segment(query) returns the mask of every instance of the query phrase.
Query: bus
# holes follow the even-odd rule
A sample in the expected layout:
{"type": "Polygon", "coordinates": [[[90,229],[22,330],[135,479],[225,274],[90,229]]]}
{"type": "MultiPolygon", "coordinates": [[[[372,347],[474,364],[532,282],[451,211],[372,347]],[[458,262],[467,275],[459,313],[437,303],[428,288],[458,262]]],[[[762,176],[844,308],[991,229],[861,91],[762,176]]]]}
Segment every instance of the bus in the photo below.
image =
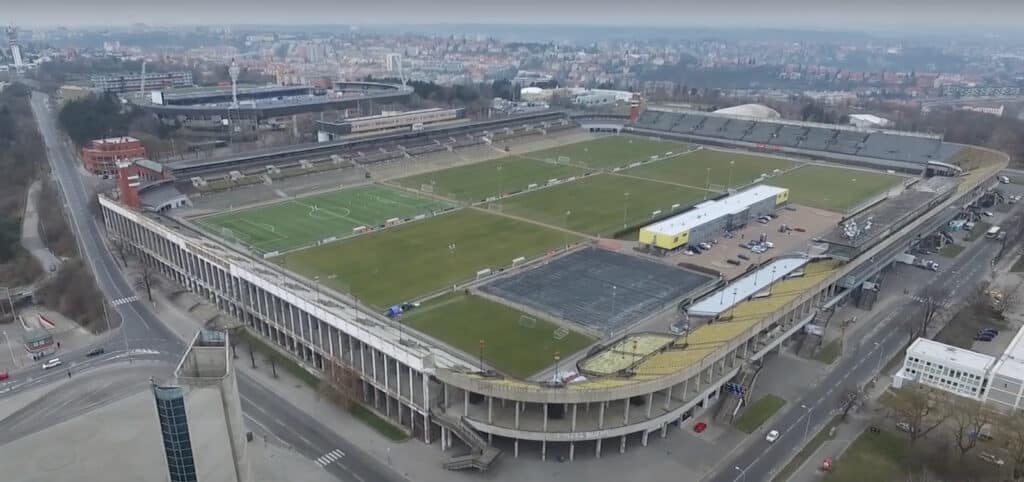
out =
{"type": "Polygon", "coordinates": [[[986,237],[991,239],[995,239],[999,236],[1001,229],[999,226],[992,226],[986,233],[986,237]]]}

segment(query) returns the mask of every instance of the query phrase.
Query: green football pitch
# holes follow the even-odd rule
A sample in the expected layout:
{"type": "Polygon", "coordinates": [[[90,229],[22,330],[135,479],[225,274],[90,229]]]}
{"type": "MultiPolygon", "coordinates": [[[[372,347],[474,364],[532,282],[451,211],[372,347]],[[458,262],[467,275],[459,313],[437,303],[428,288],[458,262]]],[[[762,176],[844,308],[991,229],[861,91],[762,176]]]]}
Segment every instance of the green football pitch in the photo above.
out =
{"type": "Polygon", "coordinates": [[[902,180],[901,176],[875,172],[817,165],[806,165],[782,175],[766,180],[764,184],[786,188],[790,190],[789,202],[837,212],[844,212],[873,197],[878,195],[895,186],[902,180]]]}
{"type": "Polygon", "coordinates": [[[576,331],[564,329],[556,335],[557,325],[542,318],[527,315],[513,308],[476,296],[454,293],[428,301],[421,307],[405,315],[402,321],[415,329],[451,345],[476,358],[480,353],[480,341],[484,341],[483,356],[485,363],[506,374],[521,378],[526,378],[553,364],[553,356],[557,351],[564,359],[590,345],[595,339],[576,331]]]}
{"type": "Polygon", "coordinates": [[[786,170],[796,166],[795,162],[779,158],[715,150],[704,148],[673,158],[654,162],[624,171],[625,174],[651,179],[656,179],[705,189],[708,185],[734,187],[743,186],[755,181],[763,174],[771,174],[775,169],[786,170]]]}
{"type": "Polygon", "coordinates": [[[684,143],[631,136],[609,136],[587,141],[522,154],[523,157],[557,162],[560,157],[567,157],[570,164],[595,169],[608,169],[618,167],[624,167],[633,162],[648,160],[652,156],[662,156],[670,152],[677,154],[686,151],[692,147],[684,143]]]}
{"type": "Polygon", "coordinates": [[[679,204],[679,211],[712,196],[707,191],[647,180],[608,174],[598,174],[548,188],[507,198],[490,204],[491,209],[583,233],[598,236],[611,236],[625,227],[636,225],[652,218],[652,212],[660,210],[664,214],[671,212],[673,204],[679,204]]]}
{"type": "Polygon", "coordinates": [[[434,194],[461,201],[470,202],[482,201],[488,197],[497,196],[499,192],[507,193],[527,189],[530,184],[544,185],[548,180],[556,178],[562,179],[583,174],[583,170],[573,166],[559,165],[536,160],[512,156],[503,158],[446,169],[394,180],[403,186],[414,189],[420,189],[426,185],[434,194]]]}
{"type": "Polygon", "coordinates": [[[392,218],[406,218],[421,214],[430,214],[452,206],[447,203],[401,190],[378,185],[368,185],[283,201],[267,205],[198,218],[194,221],[215,235],[237,240],[253,249],[263,252],[281,251],[309,245],[326,238],[348,236],[353,233],[353,229],[361,226],[374,227],[392,218]]]}
{"type": "Polygon", "coordinates": [[[322,282],[337,290],[351,293],[364,302],[380,308],[411,300],[438,290],[449,289],[455,284],[475,278],[477,272],[484,269],[498,269],[512,264],[512,260],[519,257],[534,257],[578,239],[563,232],[470,208],[459,211],[292,253],[279,257],[275,261],[310,278],[318,275],[322,282]]]}

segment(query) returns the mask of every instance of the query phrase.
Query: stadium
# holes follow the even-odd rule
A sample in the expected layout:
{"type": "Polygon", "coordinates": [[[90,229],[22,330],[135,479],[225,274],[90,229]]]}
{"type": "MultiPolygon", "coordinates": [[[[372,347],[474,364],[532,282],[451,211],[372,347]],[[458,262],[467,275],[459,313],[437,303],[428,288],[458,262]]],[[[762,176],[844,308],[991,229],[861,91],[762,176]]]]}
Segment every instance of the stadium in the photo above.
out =
{"type": "Polygon", "coordinates": [[[167,164],[176,191],[190,199],[190,206],[166,210],[145,196],[103,195],[100,202],[108,232],[127,240],[165,276],[216,304],[222,311],[317,375],[335,378],[342,372],[358,379],[357,395],[368,408],[424,441],[452,451],[445,468],[488,470],[502,454],[577,459],[649,444],[702,413],[732,413],[744,403],[743,394],[722,389],[728,384],[749,385],[764,355],[801,340],[806,324],[827,324],[832,309],[844,298],[862,296],[861,287],[921,237],[947,222],[993,185],[1008,159],[1002,154],[931,137],[702,113],[647,111],[635,119],[580,116],[551,111],[312,145],[254,151],[244,155],[167,164]]]}

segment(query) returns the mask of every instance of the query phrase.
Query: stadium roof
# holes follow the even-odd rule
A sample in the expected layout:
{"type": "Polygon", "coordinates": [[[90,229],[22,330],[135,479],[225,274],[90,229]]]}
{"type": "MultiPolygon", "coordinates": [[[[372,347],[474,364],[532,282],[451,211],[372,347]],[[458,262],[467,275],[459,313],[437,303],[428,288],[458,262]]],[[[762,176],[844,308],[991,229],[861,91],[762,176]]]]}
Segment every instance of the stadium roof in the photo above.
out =
{"type": "Polygon", "coordinates": [[[741,105],[725,108],[714,111],[714,113],[719,114],[765,119],[779,119],[783,116],[777,111],[764,105],[758,104],[744,104],[741,105]]]}
{"type": "Polygon", "coordinates": [[[727,215],[739,213],[756,203],[776,196],[787,189],[764,185],[760,185],[718,200],[709,201],[696,205],[693,209],[642,228],[657,235],[676,236],[708,222],[727,215]]]}
{"type": "Polygon", "coordinates": [[[788,257],[775,259],[756,270],[732,282],[715,293],[708,296],[691,306],[687,311],[689,315],[714,317],[719,315],[735,305],[764,290],[776,281],[784,278],[809,262],[809,258],[795,257],[788,257]]]}

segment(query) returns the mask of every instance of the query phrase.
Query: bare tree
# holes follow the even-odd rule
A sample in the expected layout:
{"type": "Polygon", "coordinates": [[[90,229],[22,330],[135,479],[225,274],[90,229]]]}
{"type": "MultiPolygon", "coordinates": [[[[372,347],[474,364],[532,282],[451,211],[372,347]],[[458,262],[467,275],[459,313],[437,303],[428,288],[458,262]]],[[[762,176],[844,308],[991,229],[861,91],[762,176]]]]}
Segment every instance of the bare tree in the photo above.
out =
{"type": "Polygon", "coordinates": [[[152,288],[156,283],[156,272],[154,266],[144,259],[140,266],[140,285],[146,290],[148,301],[153,302],[152,288]]]}
{"type": "Polygon", "coordinates": [[[923,306],[923,311],[920,318],[919,332],[919,336],[926,337],[929,329],[936,319],[939,312],[943,305],[944,296],[935,289],[928,289],[925,293],[921,302],[923,306]]]}
{"type": "Polygon", "coordinates": [[[361,402],[363,394],[363,386],[357,373],[339,360],[333,359],[325,364],[324,375],[319,384],[318,391],[326,397],[349,411],[361,402]]]}
{"type": "Polygon", "coordinates": [[[982,432],[983,427],[992,422],[994,417],[993,413],[985,409],[982,402],[962,397],[955,397],[946,405],[949,412],[950,428],[954,441],[959,449],[961,458],[975,447],[982,432]]]}
{"type": "Polygon", "coordinates": [[[898,417],[910,425],[909,435],[912,445],[918,440],[925,438],[934,430],[946,421],[950,413],[944,407],[949,397],[943,392],[933,390],[921,385],[914,385],[897,391],[893,400],[893,410],[898,417]]]}
{"type": "Polygon", "coordinates": [[[1007,453],[1010,459],[1013,463],[1013,472],[1014,480],[1021,480],[1024,476],[1024,412],[1016,411],[1012,414],[998,417],[998,436],[1004,440],[1007,453]]]}
{"type": "Polygon", "coordinates": [[[121,238],[111,238],[111,244],[114,250],[121,262],[124,268],[127,268],[127,248],[125,241],[121,238]]]}

